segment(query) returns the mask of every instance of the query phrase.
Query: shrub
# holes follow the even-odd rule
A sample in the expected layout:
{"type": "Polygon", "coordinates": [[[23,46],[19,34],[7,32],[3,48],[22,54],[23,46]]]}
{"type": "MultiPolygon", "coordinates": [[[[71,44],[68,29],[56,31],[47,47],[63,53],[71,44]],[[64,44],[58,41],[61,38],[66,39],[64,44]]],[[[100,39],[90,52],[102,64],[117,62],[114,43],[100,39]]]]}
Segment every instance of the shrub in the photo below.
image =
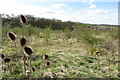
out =
{"type": "Polygon", "coordinates": [[[44,32],[44,37],[47,43],[48,43],[50,37],[51,29],[48,25],[44,30],[43,34],[44,32]]]}
{"type": "Polygon", "coordinates": [[[67,39],[71,38],[72,32],[71,34],[71,30],[67,27],[65,27],[64,32],[66,39],[67,39]]]}

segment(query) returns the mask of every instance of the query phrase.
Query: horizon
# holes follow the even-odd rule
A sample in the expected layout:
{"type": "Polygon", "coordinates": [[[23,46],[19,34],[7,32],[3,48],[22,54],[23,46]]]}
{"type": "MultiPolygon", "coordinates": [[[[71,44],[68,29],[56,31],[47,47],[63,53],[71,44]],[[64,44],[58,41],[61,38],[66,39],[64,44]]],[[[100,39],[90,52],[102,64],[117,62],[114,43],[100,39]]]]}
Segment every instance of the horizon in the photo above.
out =
{"type": "Polygon", "coordinates": [[[97,2],[100,0],[82,0],[84,1],[78,0],[72,0],[68,1],[68,0],[63,1],[57,0],[50,1],[46,0],[45,1],[35,0],[28,0],[30,1],[24,0],[4,0],[0,2],[0,7],[2,7],[0,14],[9,14],[20,15],[18,14],[33,15],[35,17],[45,18],[49,19],[53,19],[53,18],[64,21],[68,21],[84,23],[91,24],[105,24],[114,25],[118,25],[118,0],[110,0],[110,2],[107,2],[107,0],[102,2],[97,2]]]}

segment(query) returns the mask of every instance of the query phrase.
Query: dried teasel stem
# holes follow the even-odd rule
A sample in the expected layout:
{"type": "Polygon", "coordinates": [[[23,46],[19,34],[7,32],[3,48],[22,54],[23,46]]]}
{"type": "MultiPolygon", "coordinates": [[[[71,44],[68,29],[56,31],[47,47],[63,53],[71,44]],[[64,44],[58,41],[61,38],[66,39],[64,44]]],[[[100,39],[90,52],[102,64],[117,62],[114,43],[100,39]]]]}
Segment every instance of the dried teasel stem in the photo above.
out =
{"type": "Polygon", "coordinates": [[[21,59],[23,62],[23,70],[22,68],[23,77],[25,75],[26,77],[26,65],[25,67],[27,57],[26,56],[24,53],[21,59]]]}
{"type": "Polygon", "coordinates": [[[23,56],[21,58],[22,63],[21,61],[21,67],[22,75],[24,76],[26,70],[25,65],[26,57],[23,53],[23,56]]]}
{"type": "MultiPolygon", "coordinates": [[[[24,51],[23,54],[23,55],[21,59],[22,59],[23,63],[22,62],[23,66],[23,69],[21,70],[24,77],[24,74],[26,77],[26,65],[25,67],[27,57],[26,56],[24,53],[24,51]]],[[[22,50],[23,50],[25,45],[26,45],[27,41],[23,36],[20,40],[20,44],[22,48],[22,50]]]]}
{"type": "Polygon", "coordinates": [[[12,72],[11,67],[10,69],[9,63],[7,66],[11,74],[14,78],[16,80],[17,80],[13,73],[12,72]]]}
{"type": "Polygon", "coordinates": [[[15,41],[14,42],[14,43],[16,50],[15,49],[17,55],[17,45],[15,41]]]}
{"type": "Polygon", "coordinates": [[[25,55],[30,57],[29,64],[30,74],[31,72],[31,59],[33,51],[33,49],[31,47],[27,46],[26,45],[23,49],[23,51],[25,55]]]}
{"type": "Polygon", "coordinates": [[[32,69],[31,60],[31,55],[30,58],[30,63],[29,61],[30,72],[31,74],[31,67],[32,69]]]}

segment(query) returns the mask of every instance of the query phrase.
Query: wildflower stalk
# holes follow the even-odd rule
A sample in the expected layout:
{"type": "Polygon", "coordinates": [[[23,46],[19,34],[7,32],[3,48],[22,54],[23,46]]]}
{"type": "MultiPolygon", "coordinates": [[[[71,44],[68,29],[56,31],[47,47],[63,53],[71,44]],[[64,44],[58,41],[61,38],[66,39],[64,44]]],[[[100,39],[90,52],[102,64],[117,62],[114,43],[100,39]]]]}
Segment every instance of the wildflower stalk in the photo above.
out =
{"type": "Polygon", "coordinates": [[[15,46],[15,51],[17,55],[17,45],[15,41],[13,41],[15,46]]]}
{"type": "Polygon", "coordinates": [[[30,71],[30,75],[31,73],[31,68],[32,70],[31,61],[31,55],[30,58],[29,63],[30,71]]]}
{"type": "MultiPolygon", "coordinates": [[[[23,70],[22,68],[23,77],[26,77],[26,59],[24,59],[23,62],[23,70]]],[[[24,54],[23,53],[23,55],[24,55],[24,54]]]]}
{"type": "Polygon", "coordinates": [[[15,80],[17,80],[12,72],[11,67],[10,69],[9,63],[7,66],[10,72],[10,73],[15,80]]]}

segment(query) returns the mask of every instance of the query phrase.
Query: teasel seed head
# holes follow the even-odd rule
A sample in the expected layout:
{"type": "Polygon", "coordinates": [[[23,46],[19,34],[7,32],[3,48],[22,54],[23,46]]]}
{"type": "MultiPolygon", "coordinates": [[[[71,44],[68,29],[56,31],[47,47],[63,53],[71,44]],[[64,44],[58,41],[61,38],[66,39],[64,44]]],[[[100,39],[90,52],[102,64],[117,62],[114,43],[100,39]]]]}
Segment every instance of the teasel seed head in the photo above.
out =
{"type": "Polygon", "coordinates": [[[2,54],[0,56],[3,60],[5,57],[5,56],[6,55],[2,54]]]}
{"type": "Polygon", "coordinates": [[[8,32],[8,34],[7,34],[9,39],[13,41],[17,40],[16,39],[16,35],[12,32],[8,32]]]}
{"type": "Polygon", "coordinates": [[[51,64],[48,60],[45,64],[47,65],[45,66],[49,66],[51,64]]]}
{"type": "Polygon", "coordinates": [[[27,22],[27,18],[23,15],[21,13],[20,17],[20,21],[23,25],[24,24],[27,22]]]}
{"type": "Polygon", "coordinates": [[[26,45],[27,41],[23,36],[20,40],[20,44],[22,47],[26,45]]]}
{"type": "Polygon", "coordinates": [[[9,58],[5,58],[4,61],[5,63],[9,63],[11,59],[9,58]]]}
{"type": "Polygon", "coordinates": [[[44,55],[43,56],[44,61],[45,60],[48,59],[49,56],[46,54],[44,55]]]}
{"type": "Polygon", "coordinates": [[[36,69],[33,65],[32,68],[33,73],[36,69]]]}
{"type": "Polygon", "coordinates": [[[31,56],[33,52],[33,49],[31,47],[27,46],[26,45],[23,49],[24,54],[28,56],[31,56]]]}

